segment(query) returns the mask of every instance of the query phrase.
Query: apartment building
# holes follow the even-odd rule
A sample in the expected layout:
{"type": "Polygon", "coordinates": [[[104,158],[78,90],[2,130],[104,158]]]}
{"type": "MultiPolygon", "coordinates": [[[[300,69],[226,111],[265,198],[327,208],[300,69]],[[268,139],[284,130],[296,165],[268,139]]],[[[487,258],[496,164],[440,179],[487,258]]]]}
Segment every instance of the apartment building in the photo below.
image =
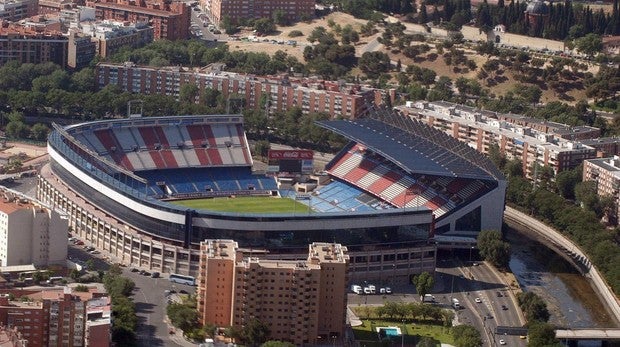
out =
{"type": "Polygon", "coordinates": [[[345,327],[346,303],[346,289],[349,258],[347,248],[338,244],[324,243],[314,243],[309,246],[309,252],[307,260],[270,260],[257,258],[238,248],[238,244],[232,240],[205,240],[200,247],[200,263],[198,291],[198,308],[201,322],[214,324],[218,326],[233,326],[241,328],[253,319],[257,319],[271,328],[271,339],[287,341],[297,345],[342,341],[345,327]]]}
{"type": "Polygon", "coordinates": [[[131,23],[149,23],[153,28],[154,39],[182,40],[189,38],[189,30],[191,18],[190,9],[185,2],[177,1],[166,2],[162,1],[106,0],[96,0],[87,2],[87,6],[95,8],[95,13],[96,19],[101,20],[127,21],[131,23]]]}
{"type": "Polygon", "coordinates": [[[121,47],[128,46],[134,48],[138,48],[150,43],[154,40],[154,29],[144,22],[135,23],[131,24],[127,22],[122,22],[107,20],[94,22],[85,22],[80,25],[83,34],[91,36],[94,43],[97,55],[104,58],[108,57],[118,52],[121,47]]]}
{"type": "Polygon", "coordinates": [[[88,292],[79,292],[70,287],[61,287],[38,291],[4,290],[4,294],[0,296],[0,324],[16,327],[29,342],[29,346],[70,347],[78,346],[91,347],[108,347],[110,340],[110,303],[99,285],[98,287],[90,287],[88,292]],[[91,314],[95,307],[100,311],[108,313],[91,314]],[[10,300],[8,293],[12,294],[16,299],[10,300]]]}
{"type": "Polygon", "coordinates": [[[568,134],[575,133],[575,137],[584,138],[598,135],[596,128],[580,127],[578,131],[573,132],[565,126],[557,123],[541,122],[530,118],[504,115],[446,102],[409,102],[404,106],[396,107],[401,113],[422,121],[435,128],[443,131],[453,137],[468,144],[479,151],[486,154],[492,144],[498,145],[499,149],[509,159],[518,158],[523,164],[523,171],[529,179],[534,177],[534,163],[552,168],[555,174],[568,169],[573,169],[587,159],[595,158],[597,153],[595,148],[574,140],[567,140],[568,134]]]}
{"type": "Polygon", "coordinates": [[[68,41],[67,64],[69,68],[75,69],[79,69],[89,65],[96,53],[96,42],[91,41],[91,37],[71,30],[68,36],[69,40],[68,41]]]}
{"type": "Polygon", "coordinates": [[[279,11],[291,21],[295,21],[304,17],[313,18],[315,9],[315,0],[242,0],[238,1],[222,0],[202,0],[201,4],[210,20],[216,25],[220,25],[222,21],[225,17],[229,18],[233,23],[238,23],[245,20],[264,18],[273,18],[274,12],[279,11]]]}
{"type": "MultiPolygon", "coordinates": [[[[352,84],[308,78],[296,78],[285,76],[255,76],[219,71],[209,71],[202,69],[191,69],[179,67],[156,67],[138,66],[132,63],[119,64],[101,63],[96,66],[96,76],[99,89],[111,83],[130,93],[166,95],[178,98],[180,89],[185,84],[196,85],[201,93],[208,88],[220,91],[225,98],[235,95],[244,99],[246,108],[262,108],[261,99],[264,95],[267,99],[270,112],[282,112],[294,107],[300,107],[304,113],[322,112],[330,114],[335,117],[355,118],[364,112],[366,103],[382,103],[384,91],[357,84],[352,84]]],[[[393,99],[394,91],[389,89],[389,97],[393,99]]],[[[200,102],[198,96],[195,102],[200,102]]]]}
{"type": "Polygon", "coordinates": [[[83,2],[79,0],[38,0],[38,14],[55,14],[60,12],[64,9],[69,9],[83,2]]]}
{"type": "Polygon", "coordinates": [[[67,220],[58,212],[51,207],[12,190],[1,188],[0,196],[0,266],[24,265],[31,264],[39,266],[47,266],[53,264],[65,263],[67,256],[67,220]]]}
{"type": "Polygon", "coordinates": [[[38,2],[37,0],[0,0],[0,20],[13,21],[17,21],[33,16],[37,14],[38,2]]]}
{"type": "Polygon", "coordinates": [[[29,63],[38,64],[47,62],[51,62],[59,65],[63,68],[67,66],[67,60],[68,38],[64,36],[59,32],[51,31],[38,31],[32,28],[25,27],[17,24],[11,24],[3,23],[0,27],[0,66],[9,61],[15,60],[21,63],[29,63]]]}
{"type": "Polygon", "coordinates": [[[597,191],[597,195],[601,197],[612,197],[614,201],[614,209],[607,214],[607,222],[612,225],[617,225],[619,220],[620,212],[620,156],[612,156],[614,157],[592,159],[584,161],[583,170],[583,181],[592,181],[596,182],[597,191]]]}

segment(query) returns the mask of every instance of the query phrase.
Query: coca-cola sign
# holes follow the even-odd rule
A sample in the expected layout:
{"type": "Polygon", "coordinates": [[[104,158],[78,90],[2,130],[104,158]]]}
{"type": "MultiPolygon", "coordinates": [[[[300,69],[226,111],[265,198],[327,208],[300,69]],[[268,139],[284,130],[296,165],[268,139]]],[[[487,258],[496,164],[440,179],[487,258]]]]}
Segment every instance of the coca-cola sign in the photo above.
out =
{"type": "Polygon", "coordinates": [[[313,160],[313,151],[309,150],[269,150],[268,155],[269,159],[278,160],[284,159],[293,160],[313,160]]]}

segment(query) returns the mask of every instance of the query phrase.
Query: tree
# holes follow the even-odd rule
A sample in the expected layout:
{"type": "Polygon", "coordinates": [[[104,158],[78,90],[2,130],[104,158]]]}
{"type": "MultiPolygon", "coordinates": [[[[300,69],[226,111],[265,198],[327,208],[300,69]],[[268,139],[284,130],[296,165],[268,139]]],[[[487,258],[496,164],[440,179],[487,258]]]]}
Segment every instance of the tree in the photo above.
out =
{"type": "Polygon", "coordinates": [[[276,28],[275,24],[272,19],[268,18],[260,18],[254,22],[254,26],[253,27],[255,31],[261,34],[268,34],[273,32],[277,29],[276,28]]]}
{"type": "Polygon", "coordinates": [[[501,240],[502,237],[500,232],[495,230],[483,230],[478,235],[477,242],[477,246],[482,257],[496,266],[502,268],[507,267],[510,257],[510,246],[508,243],[501,240]]]}
{"type": "Polygon", "coordinates": [[[91,271],[95,270],[95,263],[93,259],[91,258],[92,259],[88,259],[85,264],[88,270],[91,271]]]}
{"type": "Polygon", "coordinates": [[[391,68],[389,56],[385,52],[364,52],[359,61],[358,65],[363,72],[370,78],[375,79],[382,73],[388,72],[391,68]]]}
{"type": "Polygon", "coordinates": [[[537,347],[541,346],[550,347],[557,347],[562,346],[559,342],[559,340],[555,338],[555,331],[554,326],[548,323],[536,322],[532,324],[528,324],[528,347],[537,347]]]}
{"type": "Polygon", "coordinates": [[[186,83],[181,86],[179,92],[179,101],[186,103],[195,103],[195,101],[199,94],[199,88],[194,84],[190,83],[186,83]]]}
{"type": "Polygon", "coordinates": [[[490,159],[500,170],[505,168],[507,161],[505,155],[501,153],[499,145],[494,142],[489,145],[488,154],[488,155],[490,159]]]}
{"type": "Polygon", "coordinates": [[[172,303],[166,307],[167,315],[171,322],[175,327],[179,328],[185,332],[189,331],[198,325],[198,313],[195,308],[187,306],[188,305],[177,303],[172,303]]]}
{"type": "Polygon", "coordinates": [[[451,333],[454,338],[454,340],[456,347],[478,347],[482,346],[482,341],[481,337],[480,332],[470,325],[460,325],[452,328],[451,333]]]}
{"type": "Polygon", "coordinates": [[[290,25],[290,21],[288,17],[285,12],[280,9],[273,11],[273,20],[277,25],[282,26],[286,26],[290,25]]]}
{"type": "Polygon", "coordinates": [[[268,141],[264,140],[259,140],[261,141],[257,141],[255,145],[255,153],[260,155],[262,158],[266,157],[270,148],[270,145],[268,141]]]}
{"type": "Polygon", "coordinates": [[[412,282],[415,286],[418,294],[423,299],[424,295],[430,292],[434,285],[434,279],[432,275],[427,272],[422,272],[421,274],[413,277],[412,282]]]}
{"type": "Polygon", "coordinates": [[[526,319],[528,323],[541,322],[548,322],[550,315],[546,303],[536,294],[532,292],[527,292],[525,293],[518,293],[517,298],[519,306],[523,312],[526,319]]]}
{"type": "Polygon", "coordinates": [[[597,53],[601,51],[602,47],[602,39],[600,35],[594,33],[590,33],[585,36],[576,40],[575,42],[575,46],[578,51],[587,55],[588,56],[593,56],[597,53]]]}
{"type": "Polygon", "coordinates": [[[88,292],[89,290],[89,288],[85,285],[79,285],[75,287],[74,290],[78,292],[88,292]]]}
{"type": "Polygon", "coordinates": [[[244,342],[250,345],[255,346],[260,345],[266,342],[270,334],[270,330],[268,326],[257,319],[252,319],[244,328],[244,332],[243,334],[244,338],[244,342]]]}

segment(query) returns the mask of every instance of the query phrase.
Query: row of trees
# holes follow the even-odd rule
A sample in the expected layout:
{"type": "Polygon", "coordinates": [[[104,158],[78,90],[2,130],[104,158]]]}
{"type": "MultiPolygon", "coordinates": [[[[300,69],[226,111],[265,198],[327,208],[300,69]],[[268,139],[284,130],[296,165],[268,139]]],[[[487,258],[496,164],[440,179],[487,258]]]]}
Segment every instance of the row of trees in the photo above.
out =
{"type": "Polygon", "coordinates": [[[538,178],[535,185],[523,177],[522,166],[520,160],[507,160],[500,154],[496,154],[489,157],[504,171],[508,178],[508,185],[506,193],[506,201],[524,212],[530,213],[541,220],[551,225],[577,243],[603,275],[610,286],[616,293],[620,293],[620,250],[618,229],[611,231],[607,230],[600,222],[613,206],[609,199],[604,197],[598,197],[595,185],[590,182],[581,182],[581,165],[574,169],[561,172],[553,179],[553,171],[546,167],[540,167],[538,171],[538,178]]]}
{"type": "Polygon", "coordinates": [[[135,305],[131,299],[132,292],[135,286],[134,282],[127,278],[122,276],[122,269],[116,265],[112,265],[108,270],[103,277],[103,283],[106,290],[111,299],[112,305],[112,312],[114,323],[112,329],[112,339],[115,344],[120,347],[127,346],[136,346],[136,341],[135,333],[137,326],[137,317],[135,311],[135,305]]]}
{"type": "Polygon", "coordinates": [[[436,324],[440,324],[446,327],[450,327],[455,313],[451,310],[446,310],[434,305],[413,302],[407,303],[400,302],[386,301],[383,306],[373,307],[367,306],[359,307],[359,311],[365,318],[369,319],[373,318],[377,319],[386,318],[392,320],[396,319],[401,320],[405,319],[414,321],[431,323],[436,324]]]}

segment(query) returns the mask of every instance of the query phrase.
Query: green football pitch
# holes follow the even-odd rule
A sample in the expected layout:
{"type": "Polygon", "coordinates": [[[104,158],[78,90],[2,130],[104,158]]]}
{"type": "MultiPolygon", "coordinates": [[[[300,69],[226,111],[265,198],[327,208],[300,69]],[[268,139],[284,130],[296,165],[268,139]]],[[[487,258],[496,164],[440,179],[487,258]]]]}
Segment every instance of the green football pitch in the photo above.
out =
{"type": "Polygon", "coordinates": [[[225,212],[252,213],[309,213],[309,206],[288,198],[266,197],[237,197],[233,198],[227,197],[225,198],[219,198],[197,199],[186,200],[168,201],[171,203],[193,208],[225,212]]]}

